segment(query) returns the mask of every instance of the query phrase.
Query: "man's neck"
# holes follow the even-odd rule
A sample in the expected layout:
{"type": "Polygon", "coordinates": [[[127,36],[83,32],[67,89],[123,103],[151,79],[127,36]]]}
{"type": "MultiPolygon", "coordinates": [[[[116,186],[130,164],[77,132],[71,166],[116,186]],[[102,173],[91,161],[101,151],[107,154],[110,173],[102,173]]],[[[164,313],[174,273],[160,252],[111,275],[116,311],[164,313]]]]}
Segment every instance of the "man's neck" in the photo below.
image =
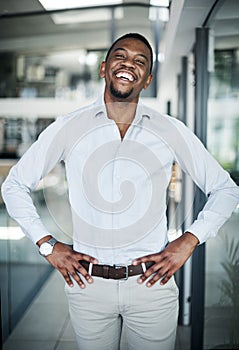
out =
{"type": "Polygon", "coordinates": [[[131,124],[135,116],[136,111],[137,107],[138,99],[136,100],[122,100],[107,96],[105,93],[104,97],[107,113],[109,119],[113,119],[117,124],[120,123],[126,123],[131,124]]]}
{"type": "Polygon", "coordinates": [[[113,101],[105,98],[105,102],[107,113],[108,118],[114,120],[118,127],[121,137],[122,141],[128,129],[132,123],[134,119],[136,111],[137,106],[136,102],[123,101],[117,100],[113,101]]]}
{"type": "Polygon", "coordinates": [[[106,107],[108,118],[112,119],[117,123],[127,123],[131,124],[135,116],[137,105],[138,104],[133,103],[121,102],[117,102],[111,103],[113,102],[109,103],[106,103],[106,107]]]}

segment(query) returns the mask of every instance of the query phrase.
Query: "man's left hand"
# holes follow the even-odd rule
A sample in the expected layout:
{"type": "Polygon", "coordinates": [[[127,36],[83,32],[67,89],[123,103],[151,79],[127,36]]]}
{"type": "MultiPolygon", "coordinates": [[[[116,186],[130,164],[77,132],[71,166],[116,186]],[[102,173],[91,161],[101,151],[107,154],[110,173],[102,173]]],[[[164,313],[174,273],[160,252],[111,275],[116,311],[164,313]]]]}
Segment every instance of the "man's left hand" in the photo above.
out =
{"type": "Polygon", "coordinates": [[[144,283],[151,275],[155,275],[151,279],[147,281],[146,286],[150,287],[154,284],[161,279],[160,284],[165,285],[172,276],[187,260],[192,254],[199,242],[198,238],[190,232],[185,232],[183,235],[168,244],[164,250],[159,253],[153,254],[138,258],[133,261],[133,265],[137,265],[141,263],[154,262],[154,265],[147,269],[144,274],[139,277],[138,283],[144,283]]]}

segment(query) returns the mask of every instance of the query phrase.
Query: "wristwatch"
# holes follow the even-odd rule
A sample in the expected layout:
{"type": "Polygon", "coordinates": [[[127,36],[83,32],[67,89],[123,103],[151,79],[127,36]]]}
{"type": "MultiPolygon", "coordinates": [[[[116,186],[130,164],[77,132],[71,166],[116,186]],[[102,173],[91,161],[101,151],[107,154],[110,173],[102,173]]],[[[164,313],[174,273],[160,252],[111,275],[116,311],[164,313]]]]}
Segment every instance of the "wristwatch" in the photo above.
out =
{"type": "Polygon", "coordinates": [[[43,256],[43,257],[47,257],[48,255],[52,254],[53,249],[55,244],[58,242],[55,238],[52,238],[47,241],[41,244],[41,246],[39,248],[39,254],[43,256]]]}

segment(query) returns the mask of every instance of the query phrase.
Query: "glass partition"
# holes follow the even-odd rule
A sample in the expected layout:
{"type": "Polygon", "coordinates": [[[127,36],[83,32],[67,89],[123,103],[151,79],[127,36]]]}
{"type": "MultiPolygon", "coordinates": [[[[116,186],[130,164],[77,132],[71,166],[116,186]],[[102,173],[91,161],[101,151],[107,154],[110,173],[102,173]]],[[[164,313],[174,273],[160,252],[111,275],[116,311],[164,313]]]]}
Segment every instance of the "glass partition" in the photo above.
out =
{"type": "MultiPolygon", "coordinates": [[[[29,304],[41,287],[52,270],[51,266],[38,254],[38,250],[29,239],[25,237],[21,230],[13,220],[7,214],[1,195],[0,196],[0,273],[1,287],[3,340],[5,340],[16,324],[29,304]]],[[[72,243],[71,234],[71,225],[70,212],[67,199],[67,188],[65,182],[65,174],[63,164],[58,164],[53,170],[45,179],[40,182],[36,190],[32,195],[33,200],[44,223],[50,232],[54,232],[54,236],[58,239],[70,244],[72,243]]],[[[8,118],[2,117],[0,119],[2,126],[2,132],[0,152],[0,183],[2,184],[12,166],[16,163],[18,159],[25,151],[37,138],[41,131],[49,125],[55,118],[42,118],[32,119],[19,117],[13,118],[8,118]]]]}
{"type": "MultiPolygon", "coordinates": [[[[208,149],[221,164],[230,174],[235,181],[239,184],[239,94],[239,33],[238,26],[233,27],[233,23],[238,23],[239,8],[235,1],[226,1],[219,10],[212,24],[210,61],[211,65],[208,107],[208,149]]],[[[217,237],[208,241],[206,245],[206,285],[204,339],[204,349],[239,349],[239,238],[238,234],[239,220],[239,212],[237,208],[230,219],[221,229],[217,237]]]]}
{"type": "Polygon", "coordinates": [[[105,56],[105,50],[89,50],[80,48],[74,50],[46,52],[44,50],[36,55],[35,53],[16,54],[16,97],[25,98],[34,98],[45,97],[49,98],[74,99],[84,100],[88,98],[96,98],[102,91],[103,81],[99,75],[99,67],[105,56]]]}
{"type": "MultiPolygon", "coordinates": [[[[38,292],[52,270],[52,267],[48,264],[46,260],[39,255],[38,250],[29,239],[24,236],[21,230],[12,219],[8,216],[4,205],[0,197],[0,266],[2,323],[3,337],[4,341],[22,316],[27,307],[38,292]]],[[[54,232],[54,236],[67,243],[71,243],[71,232],[69,212],[67,211],[66,194],[64,183],[65,179],[63,166],[60,164],[44,179],[44,183],[40,183],[33,196],[33,200],[44,223],[50,232],[54,232]],[[58,212],[56,216],[56,202],[58,212]]],[[[2,159],[0,162],[0,169],[1,181],[3,181],[10,168],[15,164],[16,160],[2,159]]]]}

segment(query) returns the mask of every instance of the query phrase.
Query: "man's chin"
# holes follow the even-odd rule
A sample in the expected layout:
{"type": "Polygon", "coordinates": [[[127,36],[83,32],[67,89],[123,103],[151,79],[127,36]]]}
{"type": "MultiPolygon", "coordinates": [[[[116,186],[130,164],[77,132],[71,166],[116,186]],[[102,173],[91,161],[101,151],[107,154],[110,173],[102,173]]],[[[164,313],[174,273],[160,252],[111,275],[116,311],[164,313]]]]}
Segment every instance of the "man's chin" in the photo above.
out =
{"type": "Polygon", "coordinates": [[[113,97],[120,99],[126,99],[131,96],[131,95],[133,91],[133,89],[130,90],[125,92],[126,91],[121,91],[114,88],[113,84],[111,84],[110,87],[110,91],[113,97]]]}

